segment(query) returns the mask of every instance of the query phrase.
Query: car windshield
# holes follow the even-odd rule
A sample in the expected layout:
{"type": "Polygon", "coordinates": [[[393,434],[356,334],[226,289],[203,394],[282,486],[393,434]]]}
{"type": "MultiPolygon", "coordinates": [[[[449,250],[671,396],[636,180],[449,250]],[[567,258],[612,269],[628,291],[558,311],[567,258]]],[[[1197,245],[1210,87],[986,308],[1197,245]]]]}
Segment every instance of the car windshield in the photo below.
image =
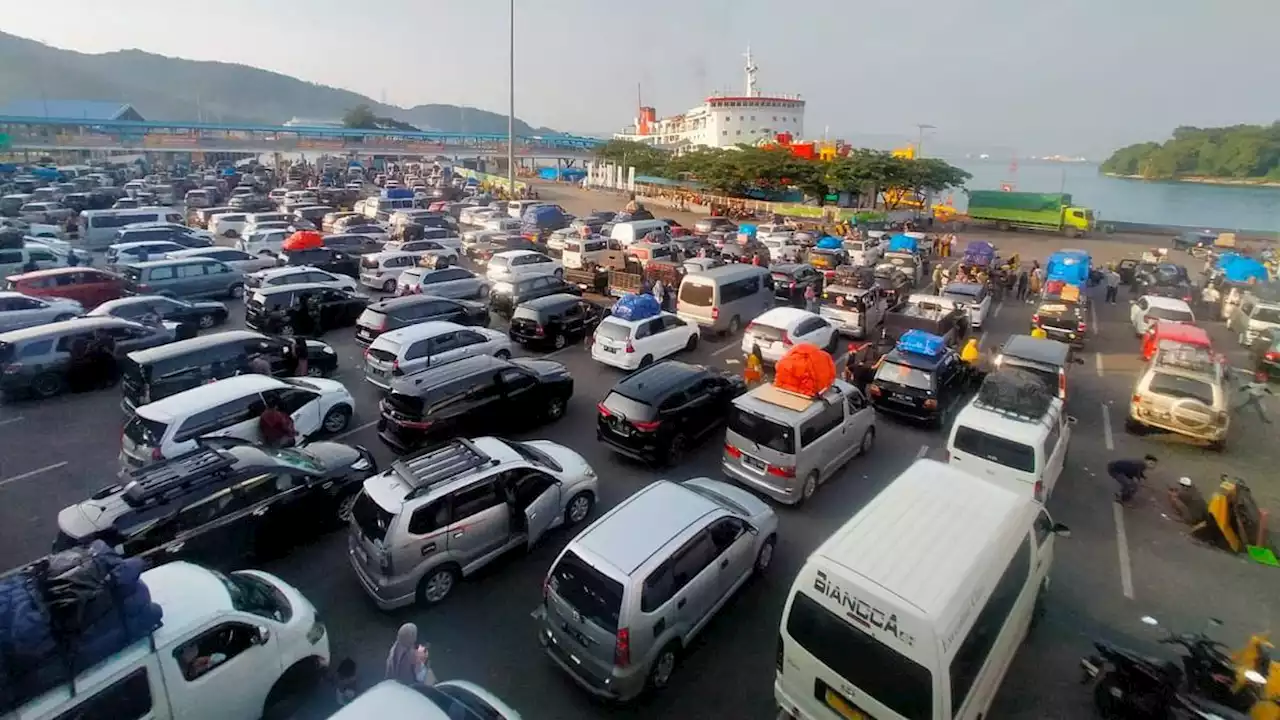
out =
{"type": "Polygon", "coordinates": [[[875,374],[875,380],[900,386],[923,390],[932,390],[932,374],[908,365],[890,362],[884,362],[875,374]]]}
{"type": "Polygon", "coordinates": [[[994,435],[976,428],[960,425],[956,429],[953,443],[956,450],[1025,473],[1035,473],[1035,451],[1028,445],[994,435]]]}
{"type": "Polygon", "coordinates": [[[1177,322],[1191,323],[1194,322],[1194,316],[1188,311],[1177,308],[1160,307],[1156,306],[1149,309],[1146,313],[1148,317],[1177,322]]]}
{"type": "Polygon", "coordinates": [[[506,440],[505,443],[524,458],[533,463],[557,471],[563,471],[564,468],[549,455],[531,444],[524,442],[506,440]]]}
{"type": "Polygon", "coordinates": [[[1251,319],[1261,323],[1276,324],[1280,324],[1280,308],[1262,307],[1258,307],[1255,311],[1251,319]]]}
{"type": "Polygon", "coordinates": [[[489,262],[489,267],[494,268],[506,268],[509,264],[509,258],[504,256],[494,256],[489,262]]]}
{"type": "Polygon", "coordinates": [[[630,326],[610,321],[604,321],[598,327],[596,333],[597,335],[606,339],[620,341],[627,340],[630,336],[631,330],[630,326]]]}
{"type": "Polygon", "coordinates": [[[783,453],[794,453],[794,433],[791,427],[735,406],[730,411],[728,429],[734,433],[757,445],[783,453]]]}
{"type": "Polygon", "coordinates": [[[167,429],[167,423],[151,420],[135,415],[125,425],[123,433],[128,439],[139,445],[158,446],[160,440],[167,429]]]}
{"type": "Polygon", "coordinates": [[[294,468],[317,474],[324,472],[327,468],[323,462],[315,456],[294,448],[286,448],[272,449],[264,446],[260,448],[264,453],[282,463],[294,468]]]}
{"type": "Polygon", "coordinates": [[[208,570],[220,580],[228,592],[234,609],[285,623],[291,618],[292,610],[285,595],[271,583],[245,572],[236,572],[229,575],[212,570],[208,570]]]}
{"type": "Polygon", "coordinates": [[[362,535],[370,540],[381,542],[385,539],[387,531],[395,515],[383,508],[372,498],[367,493],[362,491],[358,496],[352,507],[352,518],[360,530],[362,535]]]}
{"type": "Polygon", "coordinates": [[[1178,375],[1157,372],[1153,374],[1148,387],[1150,392],[1177,398],[1193,399],[1210,406],[1214,405],[1214,397],[1213,386],[1206,382],[1178,375]]]}
{"type": "Polygon", "coordinates": [[[596,570],[572,551],[566,551],[552,571],[549,583],[550,589],[571,606],[583,617],[609,632],[617,631],[624,589],[621,584],[596,570]]]}
{"type": "Polygon", "coordinates": [[[725,495],[700,485],[685,483],[682,486],[698,495],[705,497],[739,515],[746,517],[750,517],[750,512],[740,504],[725,495]]]}

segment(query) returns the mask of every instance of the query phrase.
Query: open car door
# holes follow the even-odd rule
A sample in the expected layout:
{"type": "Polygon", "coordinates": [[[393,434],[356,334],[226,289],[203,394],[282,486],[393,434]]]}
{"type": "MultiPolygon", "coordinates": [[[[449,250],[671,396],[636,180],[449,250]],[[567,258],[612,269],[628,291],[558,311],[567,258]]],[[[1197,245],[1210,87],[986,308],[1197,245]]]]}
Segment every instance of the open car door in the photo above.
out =
{"type": "Polygon", "coordinates": [[[1121,283],[1127,285],[1133,282],[1136,267],[1140,261],[1130,258],[1124,258],[1116,264],[1116,269],[1121,278],[1121,283]]]}
{"type": "Polygon", "coordinates": [[[561,485],[559,481],[548,474],[537,471],[530,471],[515,481],[515,495],[519,506],[524,510],[527,532],[527,547],[531,549],[554,523],[561,511],[561,485]]]}

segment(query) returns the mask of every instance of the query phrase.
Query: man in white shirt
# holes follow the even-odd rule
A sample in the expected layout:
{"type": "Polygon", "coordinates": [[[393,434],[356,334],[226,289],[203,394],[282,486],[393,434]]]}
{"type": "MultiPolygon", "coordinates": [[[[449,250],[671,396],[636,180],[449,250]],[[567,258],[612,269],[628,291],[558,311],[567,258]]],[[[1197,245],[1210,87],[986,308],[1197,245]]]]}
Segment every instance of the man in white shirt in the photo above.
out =
{"type": "Polygon", "coordinates": [[[1241,393],[1245,395],[1245,399],[1233,409],[1238,412],[1246,408],[1252,408],[1264,424],[1271,424],[1271,420],[1267,416],[1261,403],[1263,395],[1269,395],[1273,394],[1267,383],[1266,373],[1259,373],[1255,377],[1253,382],[1244,385],[1241,389],[1241,393]]]}

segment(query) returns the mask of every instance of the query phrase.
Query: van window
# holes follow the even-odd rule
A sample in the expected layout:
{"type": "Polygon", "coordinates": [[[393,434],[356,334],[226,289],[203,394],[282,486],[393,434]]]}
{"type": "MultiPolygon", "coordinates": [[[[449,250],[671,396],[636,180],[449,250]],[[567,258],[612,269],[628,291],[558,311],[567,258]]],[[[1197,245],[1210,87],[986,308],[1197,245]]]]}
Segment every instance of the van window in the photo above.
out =
{"type": "Polygon", "coordinates": [[[1029,540],[1024,540],[998,582],[950,664],[950,679],[953,716],[958,715],[978,675],[985,663],[991,649],[1001,634],[1029,576],[1031,551],[1029,540]]]}
{"type": "Polygon", "coordinates": [[[621,584],[596,570],[570,550],[565,552],[551,573],[550,589],[582,615],[603,629],[616,633],[624,590],[621,584]]]}
{"type": "Polygon", "coordinates": [[[801,443],[802,447],[807,447],[830,432],[840,427],[844,419],[844,408],[842,403],[836,402],[827,406],[817,415],[803,422],[800,427],[801,443]]]}
{"type": "Polygon", "coordinates": [[[679,302],[699,307],[711,307],[714,302],[715,285],[690,282],[685,282],[680,286],[679,302]]]}
{"type": "Polygon", "coordinates": [[[759,292],[761,287],[761,281],[758,275],[724,284],[721,288],[721,304],[727,304],[735,301],[753,296],[759,292]]]}
{"type": "Polygon", "coordinates": [[[1035,451],[1030,446],[990,434],[978,429],[962,425],[957,427],[954,440],[955,450],[960,451],[1021,472],[1034,473],[1036,469],[1035,451]]]}
{"type": "Polygon", "coordinates": [[[795,453],[794,433],[791,427],[755,414],[734,406],[731,410],[728,426],[729,430],[752,442],[782,453],[791,454],[795,453]]]}
{"type": "Polygon", "coordinates": [[[83,699],[72,708],[54,718],[54,720],[133,720],[149,715],[152,708],[152,696],[146,667],[139,669],[93,695],[83,699]]]}
{"type": "Polygon", "coordinates": [[[933,712],[933,689],[931,675],[926,668],[851,625],[804,594],[797,593],[794,597],[786,623],[786,631],[797,644],[851,685],[908,720],[929,720],[933,712]]]}

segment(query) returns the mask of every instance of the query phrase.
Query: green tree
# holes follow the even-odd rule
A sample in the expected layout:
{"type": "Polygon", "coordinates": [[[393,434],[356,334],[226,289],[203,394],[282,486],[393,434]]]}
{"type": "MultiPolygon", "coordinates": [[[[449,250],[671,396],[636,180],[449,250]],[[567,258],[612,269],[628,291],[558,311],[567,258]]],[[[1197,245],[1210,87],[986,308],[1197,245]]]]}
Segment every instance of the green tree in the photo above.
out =
{"type": "Polygon", "coordinates": [[[1174,130],[1171,139],[1163,143],[1147,142],[1119,148],[1100,165],[1103,172],[1121,175],[1137,175],[1152,179],[1173,179],[1191,177],[1227,178],[1244,180],[1274,178],[1280,174],[1280,122],[1267,126],[1245,125],[1217,128],[1178,127],[1174,130]]]}
{"type": "Polygon", "coordinates": [[[345,128],[372,129],[377,129],[377,117],[369,106],[365,104],[361,104],[347,110],[344,114],[342,121],[345,128]]]}
{"type": "Polygon", "coordinates": [[[607,142],[596,150],[596,157],[601,160],[624,167],[636,167],[636,175],[666,177],[666,166],[671,157],[669,152],[641,142],[614,139],[607,142]]]}

